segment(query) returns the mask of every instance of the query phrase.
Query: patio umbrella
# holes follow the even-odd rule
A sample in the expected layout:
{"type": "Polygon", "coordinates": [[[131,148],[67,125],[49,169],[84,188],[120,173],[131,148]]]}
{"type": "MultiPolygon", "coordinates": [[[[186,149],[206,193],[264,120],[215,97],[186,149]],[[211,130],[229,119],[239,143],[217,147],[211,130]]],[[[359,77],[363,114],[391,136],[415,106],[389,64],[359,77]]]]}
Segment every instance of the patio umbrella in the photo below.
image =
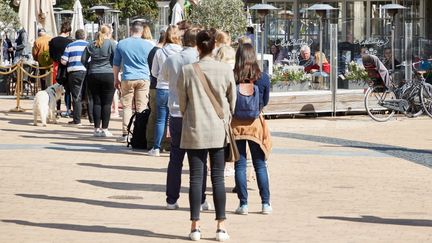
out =
{"type": "Polygon", "coordinates": [[[40,4],[39,20],[40,24],[46,31],[48,35],[52,36],[56,36],[57,34],[56,22],[54,14],[53,5],[54,3],[55,5],[55,1],[51,0],[39,0],[35,2],[39,2],[40,4]]]}
{"type": "Polygon", "coordinates": [[[76,0],[73,7],[74,14],[73,15],[71,27],[72,27],[72,30],[73,36],[77,29],[84,29],[84,20],[82,10],[82,6],[79,0],[76,0]]]}
{"type": "Polygon", "coordinates": [[[37,20],[38,13],[38,9],[36,1],[32,1],[28,0],[29,1],[23,1],[19,3],[19,10],[18,14],[20,19],[21,25],[26,31],[28,35],[28,42],[32,45],[35,39],[37,31],[35,27],[35,23],[37,20]]]}
{"type": "Polygon", "coordinates": [[[52,0],[28,0],[26,1],[18,1],[13,3],[19,4],[19,11],[18,13],[22,27],[25,29],[28,35],[28,39],[29,47],[33,46],[33,43],[37,37],[37,28],[39,27],[43,27],[49,35],[54,36],[57,34],[54,13],[52,4],[56,2],[52,0]],[[37,27],[36,28],[35,23],[37,23],[37,27]]]}

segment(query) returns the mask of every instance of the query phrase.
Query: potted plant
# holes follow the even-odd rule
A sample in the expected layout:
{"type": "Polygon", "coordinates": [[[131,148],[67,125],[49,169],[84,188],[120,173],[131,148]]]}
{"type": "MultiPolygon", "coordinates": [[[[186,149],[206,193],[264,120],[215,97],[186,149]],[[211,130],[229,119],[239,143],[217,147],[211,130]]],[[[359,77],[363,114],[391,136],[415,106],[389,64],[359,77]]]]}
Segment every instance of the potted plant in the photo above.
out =
{"type": "Polygon", "coordinates": [[[369,78],[367,73],[363,66],[353,61],[351,61],[348,65],[348,71],[345,76],[345,79],[348,85],[347,89],[361,89],[367,86],[367,85],[369,78]]]}
{"type": "Polygon", "coordinates": [[[272,90],[277,92],[286,91],[296,91],[307,90],[309,85],[310,75],[306,74],[302,66],[293,66],[277,64],[273,68],[273,74],[271,78],[272,90]]]}

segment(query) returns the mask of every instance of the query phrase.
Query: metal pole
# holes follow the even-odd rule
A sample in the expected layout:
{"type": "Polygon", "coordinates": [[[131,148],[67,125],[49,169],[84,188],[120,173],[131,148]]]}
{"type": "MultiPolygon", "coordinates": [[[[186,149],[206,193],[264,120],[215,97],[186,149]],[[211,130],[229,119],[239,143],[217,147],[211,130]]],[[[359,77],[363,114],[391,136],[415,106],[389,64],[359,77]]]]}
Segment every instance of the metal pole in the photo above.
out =
{"type": "MultiPolygon", "coordinates": [[[[264,28],[261,27],[261,55],[261,62],[260,67],[261,65],[261,71],[264,72],[264,28]]],[[[262,23],[263,27],[265,24],[265,18],[264,16],[262,23]]]]}
{"type": "Polygon", "coordinates": [[[127,31],[127,37],[130,37],[130,19],[128,18],[126,19],[127,31]]]}
{"type": "Polygon", "coordinates": [[[320,73],[321,75],[323,71],[322,66],[322,50],[323,34],[323,26],[322,17],[319,17],[320,33],[319,52],[320,50],[320,60],[319,64],[320,68],[320,73]]]}
{"type": "Polygon", "coordinates": [[[118,39],[118,34],[119,22],[118,13],[116,13],[115,16],[115,22],[114,20],[115,26],[114,32],[115,36],[115,40],[118,41],[119,37],[118,39]]]}
{"type": "Polygon", "coordinates": [[[391,46],[392,58],[391,62],[392,60],[392,68],[393,74],[395,69],[395,64],[394,59],[395,61],[394,48],[394,34],[395,30],[394,21],[395,16],[393,15],[392,19],[391,30],[391,46]]]}
{"type": "MultiPolygon", "coordinates": [[[[331,66],[330,79],[330,87],[332,95],[332,116],[336,116],[336,101],[338,73],[338,60],[337,56],[338,52],[338,48],[337,41],[331,41],[330,44],[330,62],[331,66]]],[[[330,24],[330,40],[337,40],[338,38],[338,25],[336,24],[330,24]]]]}
{"type": "MultiPolygon", "coordinates": [[[[413,51],[412,47],[413,33],[412,35],[413,24],[411,23],[405,23],[405,58],[406,62],[405,69],[405,79],[408,83],[409,82],[412,80],[412,67],[411,69],[412,63],[412,57],[413,51]]],[[[394,61],[394,56],[393,59],[394,61]]]]}
{"type": "Polygon", "coordinates": [[[94,39],[94,31],[95,33],[94,26],[94,22],[91,22],[91,30],[92,28],[91,37],[93,41],[94,39]]]}

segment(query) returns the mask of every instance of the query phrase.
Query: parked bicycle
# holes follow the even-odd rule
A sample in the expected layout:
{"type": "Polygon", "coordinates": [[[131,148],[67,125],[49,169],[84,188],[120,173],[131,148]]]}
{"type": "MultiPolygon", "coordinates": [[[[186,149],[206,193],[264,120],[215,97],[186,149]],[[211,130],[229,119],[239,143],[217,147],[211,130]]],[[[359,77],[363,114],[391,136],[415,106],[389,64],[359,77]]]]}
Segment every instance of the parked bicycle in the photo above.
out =
{"type": "Polygon", "coordinates": [[[375,63],[369,65],[365,65],[366,70],[371,80],[369,87],[365,93],[364,102],[367,113],[374,120],[380,122],[388,121],[397,112],[404,114],[408,117],[415,117],[420,116],[424,112],[432,118],[432,85],[426,83],[424,77],[425,71],[418,71],[414,66],[419,63],[414,63],[412,67],[414,75],[413,80],[406,83],[400,87],[396,87],[386,69],[380,69],[381,62],[374,59],[375,63]],[[386,70],[388,74],[384,74],[386,70]]]}

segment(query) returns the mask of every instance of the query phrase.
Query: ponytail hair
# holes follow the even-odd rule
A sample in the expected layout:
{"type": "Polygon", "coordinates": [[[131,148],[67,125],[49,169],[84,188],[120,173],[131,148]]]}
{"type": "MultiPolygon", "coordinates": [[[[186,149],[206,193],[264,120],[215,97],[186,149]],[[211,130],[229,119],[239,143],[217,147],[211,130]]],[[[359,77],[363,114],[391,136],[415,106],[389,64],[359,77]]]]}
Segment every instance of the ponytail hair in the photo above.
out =
{"type": "Polygon", "coordinates": [[[99,48],[101,48],[104,42],[105,38],[111,34],[111,28],[107,25],[102,25],[98,33],[97,38],[95,42],[95,46],[99,48]]]}

